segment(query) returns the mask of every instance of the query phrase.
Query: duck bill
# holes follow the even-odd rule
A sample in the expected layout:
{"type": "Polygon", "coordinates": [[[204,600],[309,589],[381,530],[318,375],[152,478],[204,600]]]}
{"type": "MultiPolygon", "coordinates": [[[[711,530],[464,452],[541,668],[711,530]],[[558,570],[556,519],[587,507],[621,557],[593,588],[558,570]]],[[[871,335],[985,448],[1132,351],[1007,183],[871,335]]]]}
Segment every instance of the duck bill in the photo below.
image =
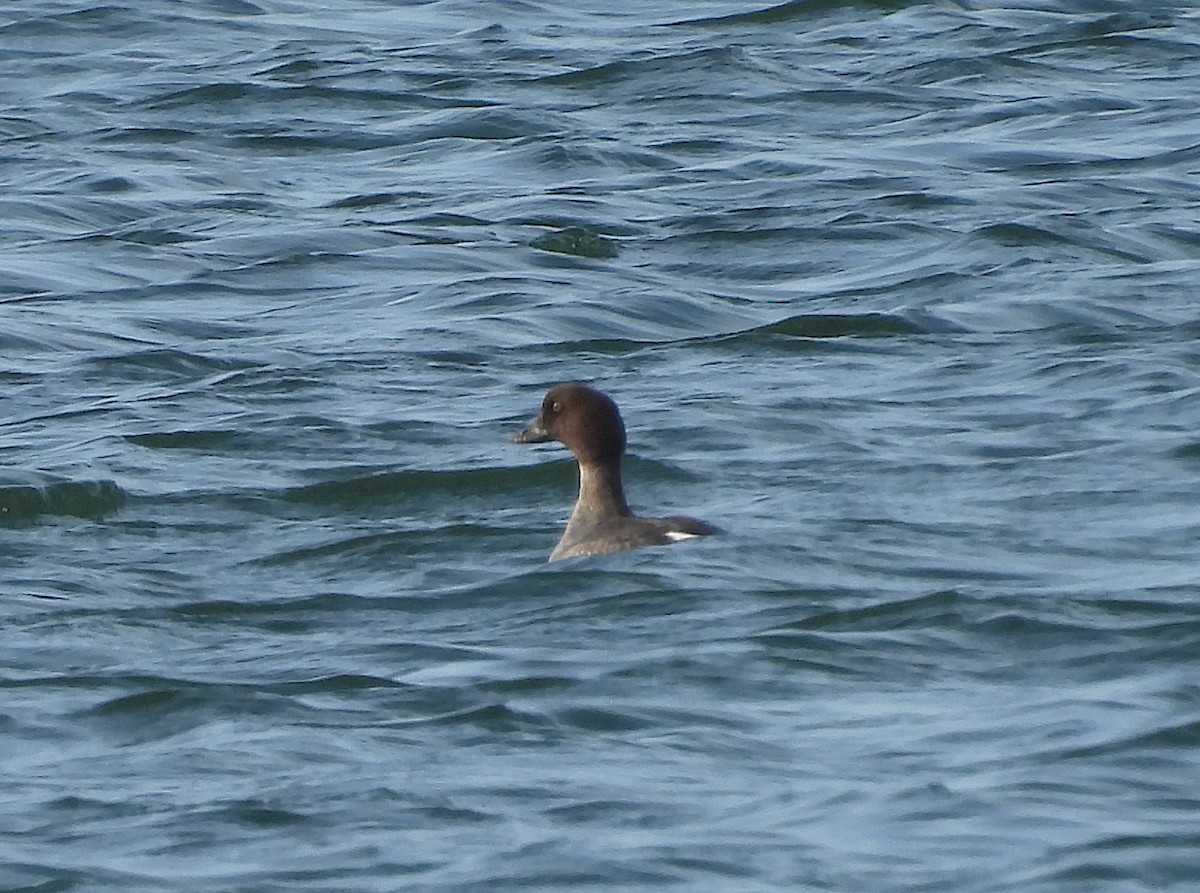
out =
{"type": "Polygon", "coordinates": [[[543,426],[540,417],[530,422],[526,428],[512,436],[512,441],[518,443],[542,443],[552,441],[554,438],[547,429],[543,426]]]}

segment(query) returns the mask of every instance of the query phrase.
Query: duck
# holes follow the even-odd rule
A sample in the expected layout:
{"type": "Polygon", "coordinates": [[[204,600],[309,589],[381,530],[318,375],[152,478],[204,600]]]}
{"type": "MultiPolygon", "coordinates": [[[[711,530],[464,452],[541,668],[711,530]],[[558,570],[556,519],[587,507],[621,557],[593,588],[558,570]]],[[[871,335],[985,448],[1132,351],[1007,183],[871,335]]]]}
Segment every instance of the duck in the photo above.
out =
{"type": "Polygon", "coordinates": [[[606,394],[584,383],[575,381],[553,385],[544,396],[539,413],[525,428],[510,438],[516,443],[533,444],[557,441],[571,450],[578,465],[579,494],[561,538],[549,557],[550,562],[577,557],[613,553],[650,546],[660,546],[719,533],[719,528],[705,521],[685,516],[646,518],[634,515],[626,500],[621,477],[621,465],[626,446],[626,430],[616,403],[606,394]]]}

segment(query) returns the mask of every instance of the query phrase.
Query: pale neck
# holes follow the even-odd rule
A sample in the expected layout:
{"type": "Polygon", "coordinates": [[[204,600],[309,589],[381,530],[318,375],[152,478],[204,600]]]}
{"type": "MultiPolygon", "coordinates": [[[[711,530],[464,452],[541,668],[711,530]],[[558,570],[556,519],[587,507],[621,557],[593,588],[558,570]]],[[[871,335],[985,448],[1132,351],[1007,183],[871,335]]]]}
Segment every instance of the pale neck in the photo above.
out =
{"type": "Polygon", "coordinates": [[[579,496],[572,515],[572,520],[596,520],[611,517],[629,517],[631,513],[625,499],[621,480],[619,463],[610,464],[579,464],[579,496]]]}

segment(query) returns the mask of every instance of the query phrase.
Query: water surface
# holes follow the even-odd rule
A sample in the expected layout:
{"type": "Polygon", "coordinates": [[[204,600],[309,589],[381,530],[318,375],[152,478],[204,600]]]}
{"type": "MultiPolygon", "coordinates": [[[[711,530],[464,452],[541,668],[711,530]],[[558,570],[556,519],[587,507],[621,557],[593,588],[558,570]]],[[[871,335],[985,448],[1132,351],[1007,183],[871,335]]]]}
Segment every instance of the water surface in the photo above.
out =
{"type": "Polygon", "coordinates": [[[1195,129],[1200,20],[1188,4],[811,2],[491,3],[31,1],[0,12],[0,772],[0,888],[32,891],[559,890],[1188,891],[1200,881],[1199,313],[1200,145],[1195,129]],[[728,533],[679,546],[546,565],[575,491],[565,451],[507,442],[553,382],[591,380],[621,404],[631,436],[626,485],[635,509],[707,517],[728,533]]]}

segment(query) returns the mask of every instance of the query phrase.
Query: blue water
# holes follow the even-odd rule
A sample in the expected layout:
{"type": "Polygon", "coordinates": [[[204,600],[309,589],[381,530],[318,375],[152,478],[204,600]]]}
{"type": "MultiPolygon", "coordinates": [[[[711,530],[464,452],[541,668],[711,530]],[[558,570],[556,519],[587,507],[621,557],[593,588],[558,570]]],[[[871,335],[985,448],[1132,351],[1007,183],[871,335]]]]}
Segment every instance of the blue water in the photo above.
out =
{"type": "Polygon", "coordinates": [[[11,891],[769,890],[1125,893],[1200,889],[1200,134],[1200,14],[1176,3],[635,2],[190,2],[27,0],[0,10],[0,889],[11,891]],[[546,565],[574,496],[574,469],[563,449],[509,443],[551,383],[590,380],[620,403],[631,438],[625,483],[635,511],[702,516],[727,532],[698,542],[546,565]]]}

